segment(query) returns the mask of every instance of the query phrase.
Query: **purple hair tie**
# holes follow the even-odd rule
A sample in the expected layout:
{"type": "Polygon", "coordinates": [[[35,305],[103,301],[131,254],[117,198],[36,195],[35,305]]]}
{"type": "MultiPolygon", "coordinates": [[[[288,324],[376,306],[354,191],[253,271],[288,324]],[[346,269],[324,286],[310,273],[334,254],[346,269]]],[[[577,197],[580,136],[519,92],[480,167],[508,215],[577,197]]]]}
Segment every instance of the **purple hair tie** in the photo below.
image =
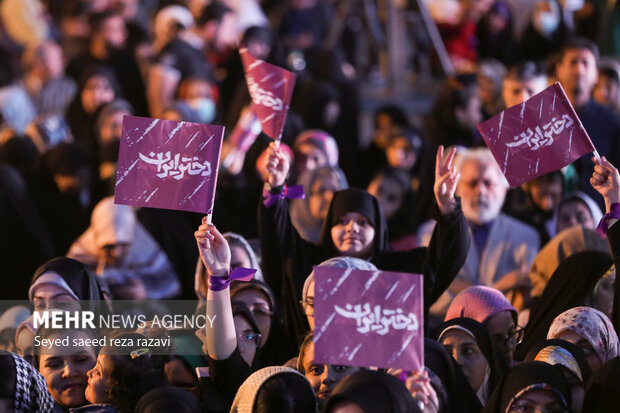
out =
{"type": "Polygon", "coordinates": [[[304,199],[305,197],[303,186],[299,185],[289,187],[284,183],[284,188],[282,192],[278,193],[273,193],[266,189],[263,189],[263,196],[264,198],[263,203],[265,207],[269,208],[274,205],[277,201],[287,199],[304,199]]]}
{"type": "Polygon", "coordinates": [[[228,276],[209,276],[209,289],[212,291],[221,291],[227,288],[233,280],[249,282],[257,271],[258,270],[239,267],[231,270],[228,276]]]}
{"type": "Polygon", "coordinates": [[[620,219],[620,203],[613,203],[610,208],[610,212],[604,215],[600,221],[596,229],[596,233],[604,239],[608,231],[608,227],[607,223],[610,218],[620,219]]]}

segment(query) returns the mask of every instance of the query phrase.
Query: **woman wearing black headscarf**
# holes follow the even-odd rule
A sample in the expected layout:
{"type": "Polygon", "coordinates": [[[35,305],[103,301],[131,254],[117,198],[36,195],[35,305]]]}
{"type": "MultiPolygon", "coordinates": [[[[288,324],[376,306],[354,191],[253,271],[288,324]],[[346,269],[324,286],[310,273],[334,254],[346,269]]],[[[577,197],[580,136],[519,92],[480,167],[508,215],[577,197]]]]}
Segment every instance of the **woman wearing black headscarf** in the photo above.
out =
{"type": "Polygon", "coordinates": [[[52,397],[48,392],[46,383],[44,379],[38,371],[23,359],[16,354],[4,351],[0,351],[0,393],[0,411],[4,412],[25,413],[52,413],[54,406],[54,401],[52,397]]]}
{"type": "Polygon", "coordinates": [[[568,384],[563,376],[559,366],[554,366],[543,362],[531,361],[516,365],[507,373],[496,388],[482,411],[484,413],[509,413],[529,411],[546,408],[546,412],[561,413],[568,413],[571,405],[571,394],[568,384]],[[527,410],[526,406],[533,410],[527,410]]]}
{"type": "Polygon", "coordinates": [[[459,317],[442,323],[438,328],[438,342],[444,346],[462,368],[474,390],[483,403],[487,400],[491,393],[508,369],[505,363],[500,357],[488,331],[484,325],[472,319],[459,317]],[[484,365],[479,360],[475,360],[477,350],[486,360],[486,371],[477,371],[474,365],[479,366],[484,365]],[[480,383],[474,388],[474,381],[480,383]],[[472,340],[476,342],[477,348],[473,345],[472,340]]]}
{"type": "Polygon", "coordinates": [[[584,386],[589,382],[592,372],[585,355],[582,349],[571,343],[560,339],[549,339],[533,347],[526,357],[526,361],[534,360],[544,362],[553,365],[560,365],[563,373],[571,389],[572,407],[573,412],[578,413],[582,411],[584,399],[584,386]]]}
{"type": "Polygon", "coordinates": [[[558,363],[552,363],[558,358],[554,358],[550,353],[550,351],[554,351],[558,348],[566,351],[573,359],[575,364],[571,363],[571,370],[578,376],[583,385],[587,384],[592,376],[592,371],[581,348],[567,341],[559,339],[549,339],[541,342],[534,346],[527,355],[524,361],[530,361],[534,360],[546,362],[550,364],[560,364],[558,363]]]}
{"type": "Polygon", "coordinates": [[[120,97],[120,91],[117,80],[112,70],[105,66],[92,66],[85,70],[78,82],[78,90],[75,97],[67,109],[66,117],[75,141],[81,144],[91,157],[95,160],[98,147],[95,135],[96,111],[101,105],[112,102],[115,98],[120,97]]]}
{"type": "Polygon", "coordinates": [[[347,404],[353,404],[360,408],[364,413],[373,413],[377,412],[390,413],[414,413],[420,411],[415,401],[403,383],[395,377],[384,372],[367,370],[361,370],[343,379],[334,389],[324,409],[324,413],[330,413],[347,404]]]}
{"type": "Polygon", "coordinates": [[[515,359],[522,360],[533,345],[544,340],[554,318],[563,312],[571,308],[587,305],[587,301],[592,295],[593,290],[599,281],[612,265],[612,261],[608,253],[594,251],[584,251],[572,255],[560,264],[545,287],[538,304],[532,311],[529,321],[525,329],[524,338],[517,348],[515,354],[515,359]]]}
{"type": "Polygon", "coordinates": [[[312,271],[312,266],[336,256],[352,256],[370,261],[382,270],[424,274],[424,302],[427,309],[448,287],[465,261],[469,241],[467,225],[456,200],[453,195],[458,176],[452,171],[451,164],[455,151],[451,151],[444,159],[443,148],[438,151],[435,181],[435,195],[439,209],[437,213],[438,224],[435,229],[429,247],[394,253],[390,248],[386,219],[376,198],[364,190],[352,188],[335,193],[329,208],[318,244],[312,244],[302,239],[292,224],[284,186],[284,182],[289,169],[288,160],[272,144],[268,150],[269,154],[267,169],[270,173],[266,185],[265,202],[273,201],[269,208],[263,202],[259,203],[259,232],[263,254],[263,267],[265,279],[274,292],[289,320],[285,319],[285,327],[296,334],[303,334],[290,319],[303,320],[303,314],[298,318],[293,317],[302,311],[298,304],[306,277],[312,271]]]}
{"type": "Polygon", "coordinates": [[[65,257],[58,257],[47,262],[38,268],[34,274],[28,294],[36,309],[48,309],[50,298],[56,301],[56,305],[61,301],[87,301],[89,310],[96,311],[100,309],[99,305],[104,299],[104,294],[96,276],[89,271],[81,262],[65,257]]]}
{"type": "Polygon", "coordinates": [[[429,373],[431,384],[437,393],[440,405],[439,413],[479,413],[482,408],[482,404],[471,387],[466,377],[457,363],[435,339],[424,338],[424,364],[429,373]]]}
{"type": "Polygon", "coordinates": [[[93,169],[83,148],[75,143],[61,143],[48,151],[38,160],[34,176],[29,183],[30,193],[40,215],[47,229],[57,255],[66,253],[73,242],[88,227],[90,219],[90,210],[92,206],[92,185],[93,169]]]}

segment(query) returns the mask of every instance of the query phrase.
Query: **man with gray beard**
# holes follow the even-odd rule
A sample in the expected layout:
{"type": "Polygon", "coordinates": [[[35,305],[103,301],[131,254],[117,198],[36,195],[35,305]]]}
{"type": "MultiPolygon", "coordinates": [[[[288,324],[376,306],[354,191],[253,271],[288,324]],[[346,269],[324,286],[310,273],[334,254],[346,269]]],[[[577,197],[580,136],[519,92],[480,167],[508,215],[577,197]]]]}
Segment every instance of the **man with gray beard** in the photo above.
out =
{"type": "MultiPolygon", "coordinates": [[[[513,292],[523,287],[528,288],[528,271],[540,247],[538,234],[532,227],[502,213],[501,211],[508,188],[508,184],[489,150],[485,148],[466,149],[457,153],[456,167],[461,176],[457,188],[457,195],[461,197],[462,210],[470,226],[471,244],[465,264],[449,288],[433,305],[430,310],[434,316],[443,317],[450,303],[456,294],[472,285],[484,285],[498,289],[510,298],[513,292]]],[[[427,244],[435,222],[430,222],[420,226],[419,237],[423,246],[427,244]]]]}

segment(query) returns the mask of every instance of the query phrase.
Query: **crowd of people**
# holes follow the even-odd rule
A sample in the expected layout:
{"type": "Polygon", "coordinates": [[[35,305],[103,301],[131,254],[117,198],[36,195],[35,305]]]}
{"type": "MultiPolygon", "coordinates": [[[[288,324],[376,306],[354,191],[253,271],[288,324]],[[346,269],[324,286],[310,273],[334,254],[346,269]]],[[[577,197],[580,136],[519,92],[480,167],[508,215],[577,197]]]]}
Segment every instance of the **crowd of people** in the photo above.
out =
{"type": "Polygon", "coordinates": [[[620,404],[620,299],[614,263],[620,256],[620,66],[615,62],[620,2],[541,0],[431,0],[427,2],[457,75],[445,78],[429,113],[407,113],[396,100],[375,110],[371,144],[362,145],[360,115],[365,102],[359,86],[372,77],[373,54],[367,51],[366,12],[324,0],[67,0],[0,0],[0,276],[0,411],[9,413],[252,412],[406,413],[611,412],[620,404]],[[410,372],[393,366],[325,365],[315,360],[315,293],[314,270],[316,266],[422,274],[424,283],[424,368],[410,372]],[[125,114],[226,126],[212,223],[198,213],[116,205],[113,200],[117,162],[125,114]],[[602,159],[585,156],[570,165],[511,189],[475,125],[531,97],[559,81],[602,159]],[[95,343],[102,332],[86,328],[54,328],[35,324],[33,312],[121,312],[121,302],[149,302],[148,316],[170,312],[167,300],[195,300],[193,312],[215,321],[199,329],[138,328],[104,332],[117,340],[100,345],[43,348],[37,343],[67,338],[76,343],[95,343]],[[239,51],[242,47],[258,58],[297,73],[297,81],[279,145],[257,129],[239,51]],[[164,349],[136,343],[155,338],[171,342],[164,349]],[[238,281],[237,269],[255,269],[252,281],[238,281]],[[291,197],[288,188],[302,186],[306,197],[291,197]],[[246,138],[229,140],[232,130],[246,138]],[[19,299],[28,305],[3,305],[19,299]]]}

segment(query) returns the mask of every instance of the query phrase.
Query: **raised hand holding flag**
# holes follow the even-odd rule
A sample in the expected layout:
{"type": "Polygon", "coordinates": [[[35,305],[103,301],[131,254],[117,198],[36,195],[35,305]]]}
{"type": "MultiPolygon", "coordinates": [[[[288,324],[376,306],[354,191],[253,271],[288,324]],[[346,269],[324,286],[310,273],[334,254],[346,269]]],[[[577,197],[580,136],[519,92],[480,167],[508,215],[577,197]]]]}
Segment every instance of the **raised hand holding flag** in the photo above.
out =
{"type": "Polygon", "coordinates": [[[546,173],[558,170],[592,151],[598,156],[589,137],[560,84],[558,82],[520,104],[507,109],[490,119],[477,125],[478,129],[511,187],[516,187],[546,173]]]}

